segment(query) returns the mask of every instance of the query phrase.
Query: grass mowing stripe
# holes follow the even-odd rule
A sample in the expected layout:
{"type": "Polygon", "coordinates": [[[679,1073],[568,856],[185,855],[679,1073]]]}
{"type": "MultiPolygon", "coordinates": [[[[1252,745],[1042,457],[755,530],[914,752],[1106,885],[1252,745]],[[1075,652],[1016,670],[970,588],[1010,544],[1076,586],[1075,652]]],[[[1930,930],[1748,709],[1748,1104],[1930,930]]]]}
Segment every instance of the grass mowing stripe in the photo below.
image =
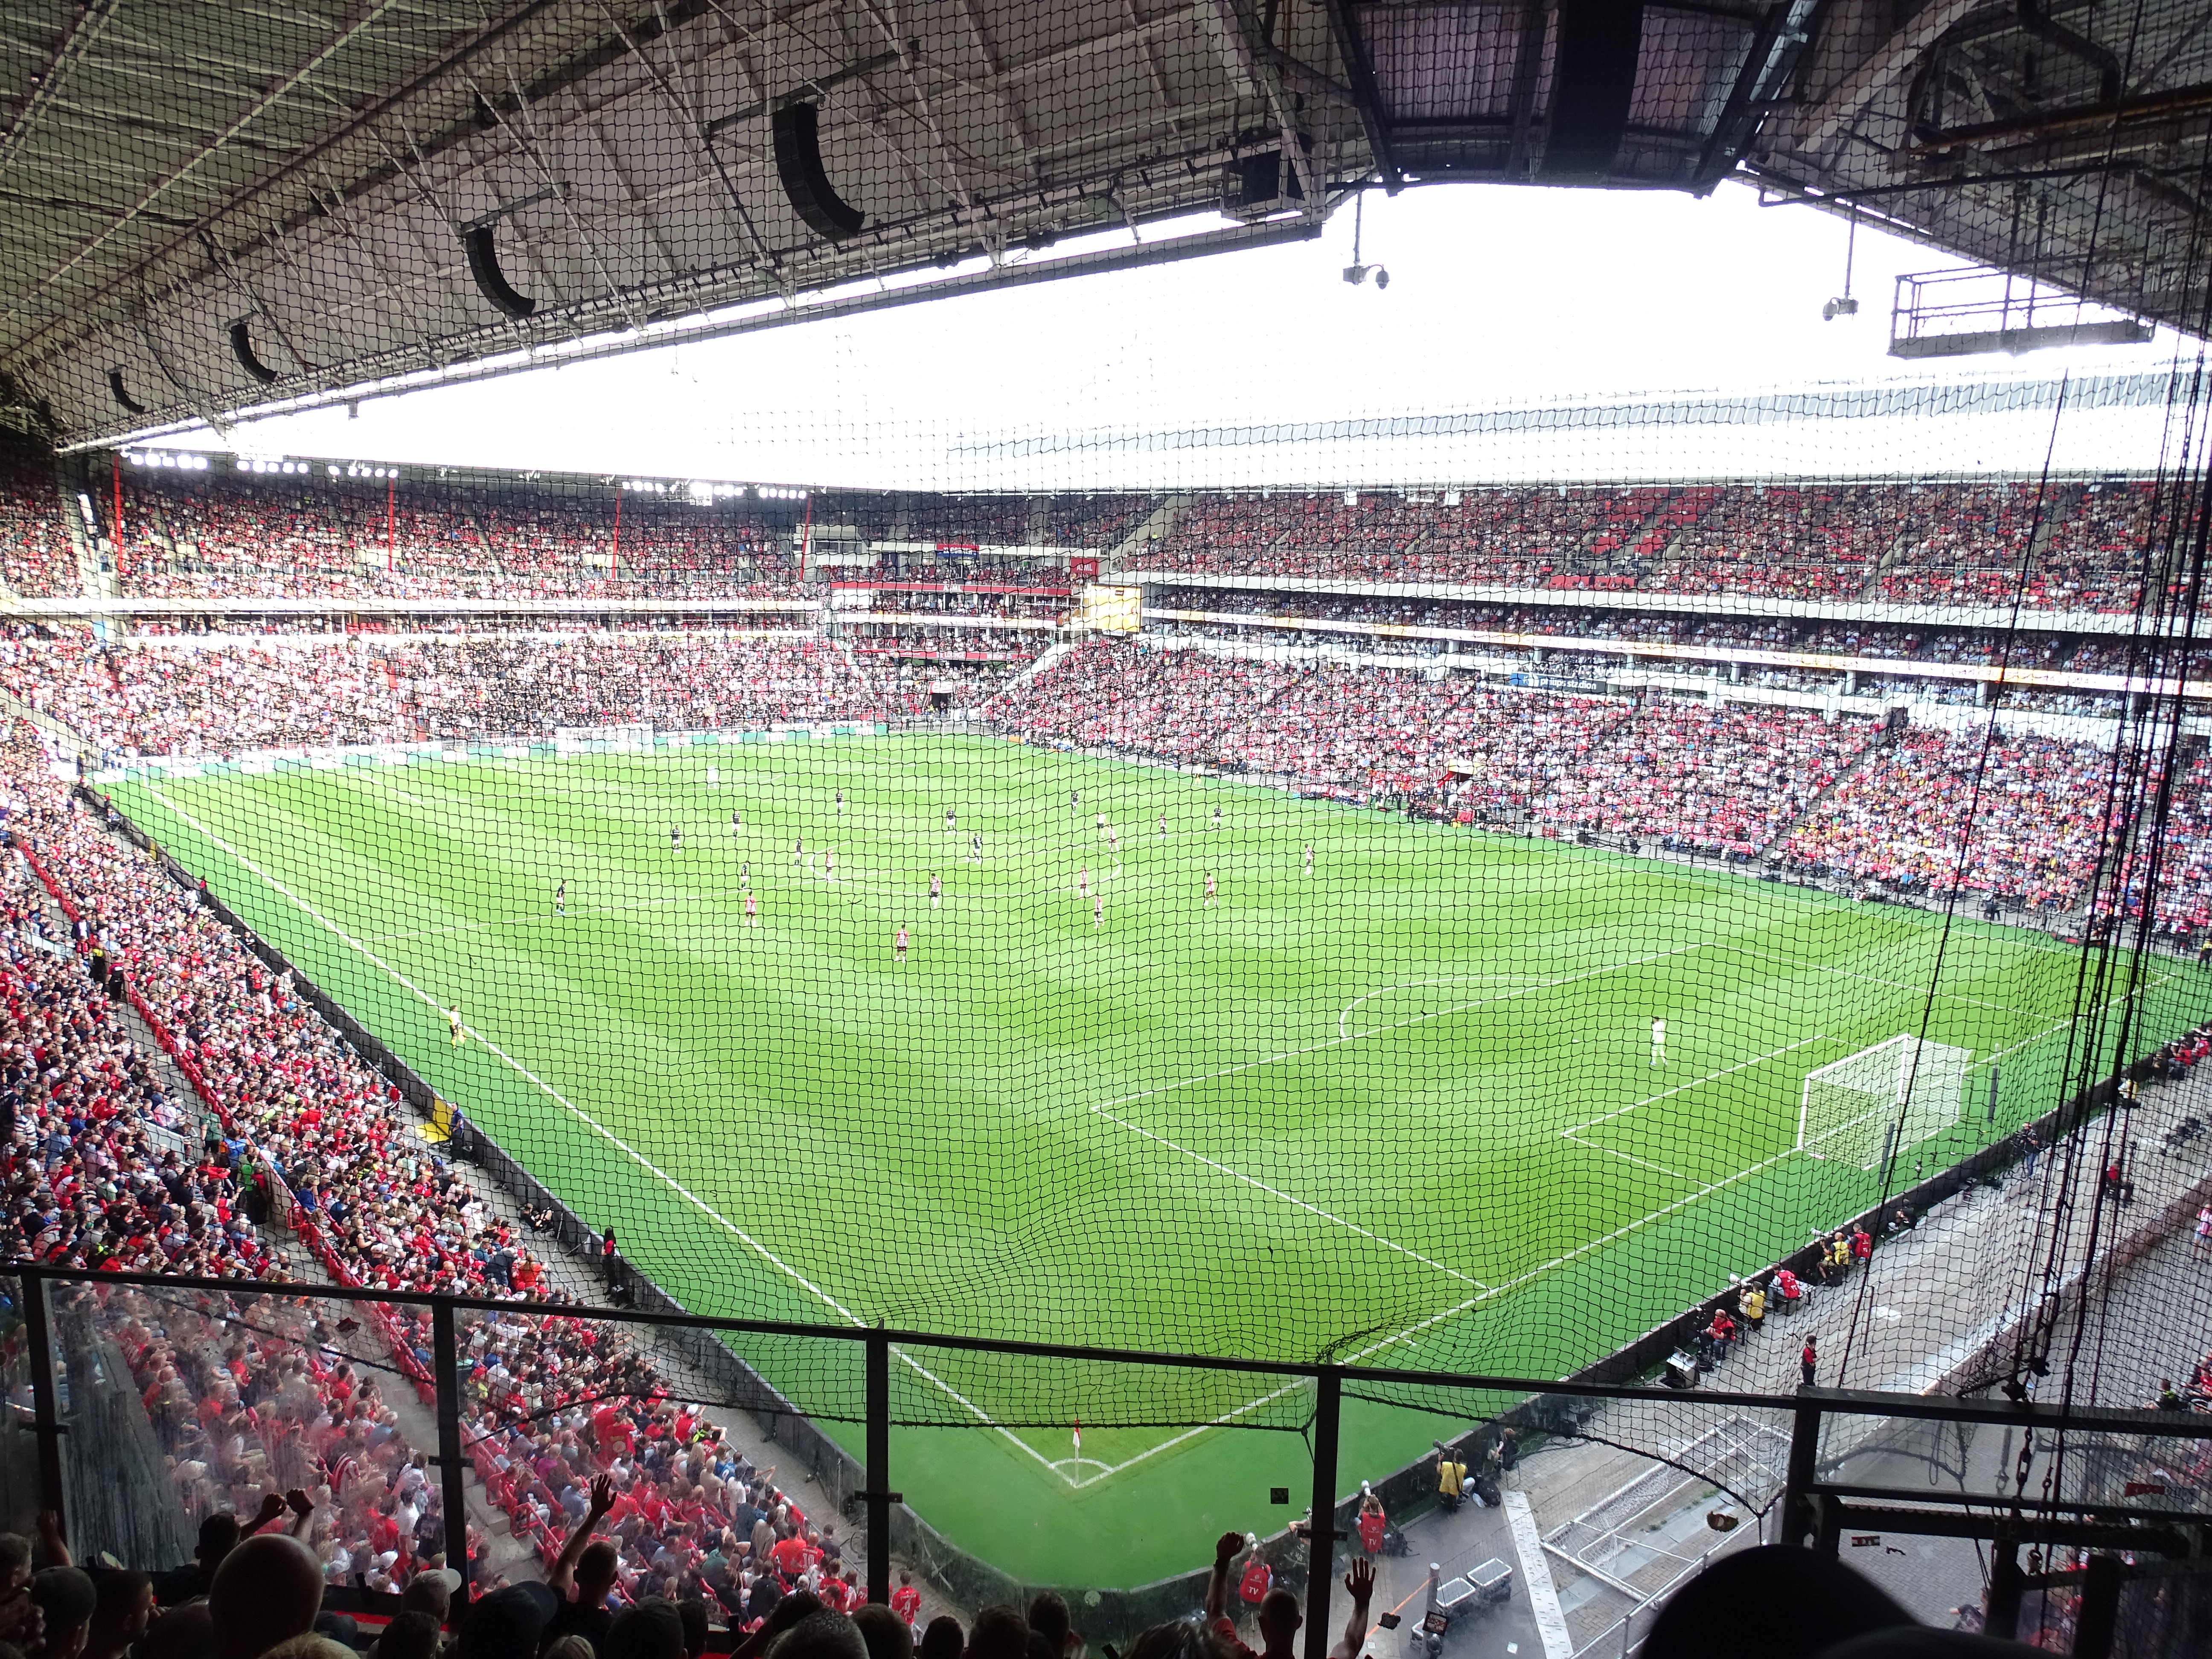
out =
{"type": "MultiPolygon", "coordinates": [[[[823,1305],[702,1212],[742,1218],[748,1237],[862,1319],[1133,1346],[1394,1357],[1443,1368],[1563,1375],[1861,1202],[1864,1178],[1765,1151],[1798,1082],[1781,1057],[1649,1107],[1641,1024],[1663,1013],[1676,1063],[1722,1073],[1819,1031],[1854,1049],[1917,1026],[1932,938],[1928,917],[1617,854],[1394,820],[1212,780],[968,738],[718,752],[719,793],[684,754],[441,765],[406,779],[412,800],[308,773],[182,780],[158,800],[132,782],[117,792],[204,873],[241,871],[240,911],[574,1206],[622,1224],[627,1255],[698,1310],[799,1318],[823,1305]],[[1073,890],[1079,865],[1101,884],[1113,863],[1090,821],[1100,805],[1126,830],[1103,930],[1073,890]],[[428,994],[452,988],[499,1048],[449,1047],[428,994]],[[840,848],[835,885],[784,867],[799,836],[840,848]],[[750,855],[765,925],[749,932],[722,896],[750,855]],[[888,939],[899,920],[914,927],[915,962],[894,972],[888,939]],[[334,933],[238,860],[241,854],[334,926],[334,933]],[[592,1118],[544,1109],[528,1073],[592,1118]],[[565,927],[550,915],[552,881],[571,878],[565,927]],[[368,939],[412,992],[337,936],[368,939]],[[1197,886],[1219,872],[1222,907],[1201,911],[1197,886]],[[931,867],[946,878],[941,914],[922,891],[931,867]],[[965,861],[970,825],[985,834],[988,863],[965,861]],[[605,1159],[604,1129],[647,1163],[605,1159]],[[1437,1203],[1438,1182],[1484,1202],[1437,1203]]],[[[1265,1484],[1304,1485],[1294,1437],[1236,1427],[1294,1428],[1295,1393],[1194,1382],[1172,1431],[1114,1426],[1162,1416],[1118,1383],[918,1350],[898,1367],[901,1421],[994,1425],[899,1431],[899,1485],[948,1535],[1031,1581],[1139,1582],[1199,1560],[1220,1529],[1265,1522],[1265,1484]],[[1040,1423],[1081,1417],[1084,1458],[1058,1457],[1040,1423]]],[[[1962,918],[1927,1034],[2002,1060],[2001,1118],[2018,1123],[2056,1078],[2064,955],[2005,927],[1962,918]]],[[[1346,1469],[1376,1474],[1426,1447],[1426,1421],[1363,1403],[1346,1419],[1346,1469]]],[[[834,1374],[766,1367],[837,1432],[834,1374]]],[[[1988,1138],[1978,1121],[1945,1136],[1946,1159],[1988,1138]]],[[[2160,1019],[2185,998],[2164,978],[2148,988],[2160,1019]]]]}
{"type": "MultiPolygon", "coordinates": [[[[866,1322],[761,1243],[505,1051],[496,1042],[465,1023],[462,1029],[532,1085],[793,1281],[852,1324],[863,1327],[866,1322]]],[[[307,915],[434,1010],[437,1001],[349,934],[184,809],[167,800],[158,787],[149,786],[149,792],[307,915]]],[[[918,1362],[902,1353],[902,1360],[985,1424],[995,1428],[1034,1457],[1034,1450],[918,1362]]]]}

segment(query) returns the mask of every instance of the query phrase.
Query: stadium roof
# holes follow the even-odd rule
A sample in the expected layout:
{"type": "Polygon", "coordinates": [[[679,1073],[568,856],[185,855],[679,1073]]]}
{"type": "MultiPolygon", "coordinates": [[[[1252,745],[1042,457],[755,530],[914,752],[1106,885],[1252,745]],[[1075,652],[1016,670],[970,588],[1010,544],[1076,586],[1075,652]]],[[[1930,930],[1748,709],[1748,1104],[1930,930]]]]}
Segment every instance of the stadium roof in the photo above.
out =
{"type": "Polygon", "coordinates": [[[1559,3],[1267,5],[1249,0],[921,0],[896,11],[876,0],[678,0],[616,9],[592,0],[526,0],[475,12],[402,0],[302,0],[284,9],[180,8],[151,0],[21,0],[0,32],[0,389],[77,444],[207,422],[282,400],[298,406],[860,306],[1310,234],[1352,185],[1475,179],[1706,189],[1737,167],[1808,198],[1851,198],[1941,244],[2185,327],[2199,325],[2203,217],[2195,185],[2212,121],[2212,49],[2201,1],[2148,0],[2123,16],[2042,0],[1785,0],[1775,5],[1571,0],[1559,3]],[[1140,228],[1203,208],[1224,214],[1218,228],[1142,240],[1140,228]]]}

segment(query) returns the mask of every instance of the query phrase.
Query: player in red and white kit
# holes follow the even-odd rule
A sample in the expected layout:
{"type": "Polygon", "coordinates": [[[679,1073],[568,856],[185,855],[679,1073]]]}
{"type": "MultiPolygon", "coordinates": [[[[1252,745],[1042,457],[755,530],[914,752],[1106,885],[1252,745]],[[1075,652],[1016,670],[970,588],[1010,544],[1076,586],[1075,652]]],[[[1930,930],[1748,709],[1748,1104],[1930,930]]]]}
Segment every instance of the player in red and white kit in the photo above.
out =
{"type": "Polygon", "coordinates": [[[1091,896],[1090,880],[1086,864],[1079,869],[1079,895],[1086,898],[1091,896]]]}
{"type": "Polygon", "coordinates": [[[834,848],[826,850],[824,857],[825,861],[824,876],[825,881],[833,881],[835,871],[835,854],[834,848]]]}
{"type": "Polygon", "coordinates": [[[1094,927],[1103,927],[1103,892],[1094,898],[1094,927]]]}
{"type": "Polygon", "coordinates": [[[909,1573],[901,1571],[899,1588],[892,1592],[890,1603],[893,1612],[909,1627],[913,1626],[918,1614],[921,1600],[921,1593],[912,1586],[909,1573]]]}
{"type": "Polygon", "coordinates": [[[942,892],[941,876],[939,872],[933,872],[930,880],[929,891],[930,906],[933,911],[938,910],[940,906],[942,892]]]}
{"type": "Polygon", "coordinates": [[[1213,908],[1217,902],[1217,887],[1216,878],[1213,872],[1208,872],[1205,878],[1205,908],[1213,908]]]}
{"type": "Polygon", "coordinates": [[[1304,873],[1310,876],[1312,872],[1313,866],[1313,848],[1311,842],[1306,842],[1304,848],[1304,873]]]}
{"type": "Polygon", "coordinates": [[[895,936],[895,960],[902,963],[906,960],[908,945],[908,931],[902,923],[897,928],[895,936]]]}
{"type": "Polygon", "coordinates": [[[747,927],[757,927],[757,893],[748,890],[745,896],[744,908],[747,927]]]}

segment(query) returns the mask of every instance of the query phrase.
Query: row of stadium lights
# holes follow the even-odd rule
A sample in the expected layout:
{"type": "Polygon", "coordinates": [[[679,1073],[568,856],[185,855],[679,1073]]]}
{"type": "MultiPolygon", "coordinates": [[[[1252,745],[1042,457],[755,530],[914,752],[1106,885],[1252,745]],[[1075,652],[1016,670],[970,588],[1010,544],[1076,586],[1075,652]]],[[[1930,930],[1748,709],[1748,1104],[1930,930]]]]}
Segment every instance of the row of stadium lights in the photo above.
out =
{"type": "MultiPolygon", "coordinates": [[[[131,466],[204,471],[210,470],[212,462],[209,456],[157,451],[145,452],[125,452],[124,459],[131,466]]],[[[313,465],[306,461],[271,460],[238,457],[234,464],[238,471],[258,474],[307,475],[313,472],[313,465]]],[[[400,477],[399,469],[357,464],[325,464],[325,471],[331,478],[343,477],[359,479],[396,480],[400,477]]]]}
{"type": "Polygon", "coordinates": [[[620,487],[628,493],[685,495],[696,502],[707,503],[730,498],[743,498],[749,494],[759,500],[804,500],[809,493],[805,489],[786,487],[714,483],[702,481],[680,482],[635,479],[621,480],[620,487]]]}
{"type": "MultiPolygon", "coordinates": [[[[679,483],[634,479],[623,481],[622,488],[633,493],[685,494],[696,501],[711,501],[750,495],[760,500],[805,500],[807,490],[789,487],[699,482],[679,483]]],[[[163,451],[125,452],[124,459],[131,466],[205,471],[212,465],[209,456],[163,451]]],[[[234,462],[238,471],[258,474],[309,475],[313,471],[313,463],[286,459],[269,460],[239,456],[234,462]]],[[[324,464],[327,477],[396,481],[401,475],[398,468],[355,464],[324,464]]]]}

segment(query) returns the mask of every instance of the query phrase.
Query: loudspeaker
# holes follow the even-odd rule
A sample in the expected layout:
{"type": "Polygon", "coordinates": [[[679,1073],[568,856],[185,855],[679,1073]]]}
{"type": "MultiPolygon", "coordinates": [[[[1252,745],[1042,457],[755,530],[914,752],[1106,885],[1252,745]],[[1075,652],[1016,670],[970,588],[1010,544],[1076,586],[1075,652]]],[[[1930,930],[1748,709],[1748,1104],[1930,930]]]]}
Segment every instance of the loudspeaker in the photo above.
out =
{"type": "Polygon", "coordinates": [[[535,299],[519,294],[504,277],[499,264],[492,227],[485,224],[466,231],[463,238],[472,278],[486,299],[507,317],[517,319],[527,318],[536,309],[535,299]]]}
{"type": "Polygon", "coordinates": [[[1594,185],[1604,183],[1611,171],[1627,123],[1640,51],[1643,0],[1561,0],[1547,139],[1535,179],[1540,184],[1594,185]]]}
{"type": "MultiPolygon", "coordinates": [[[[1289,210],[1304,202],[1304,187],[1297,167],[1287,160],[1279,147],[1238,156],[1227,164],[1222,209],[1227,216],[1251,221],[1289,210]]],[[[1299,134],[1301,149],[1310,151],[1310,145],[1305,135],[1299,134]]]]}
{"type": "Polygon", "coordinates": [[[828,180],[820,149],[818,106],[801,101],[775,111],[770,120],[778,177],[795,211],[806,225],[824,240],[842,240],[860,232],[866,216],[843,201],[828,180]]]}
{"type": "Polygon", "coordinates": [[[240,320],[230,325],[228,334],[234,354],[244,368],[257,380],[264,384],[271,383],[279,378],[278,372],[260,362],[253,351],[249,335],[249,323],[246,320],[240,320]]]}
{"type": "Polygon", "coordinates": [[[145,407],[132,398],[125,390],[122,377],[122,371],[118,364],[109,371],[107,378],[112,394],[118,404],[126,411],[134,415],[142,415],[147,412],[145,407]]]}

